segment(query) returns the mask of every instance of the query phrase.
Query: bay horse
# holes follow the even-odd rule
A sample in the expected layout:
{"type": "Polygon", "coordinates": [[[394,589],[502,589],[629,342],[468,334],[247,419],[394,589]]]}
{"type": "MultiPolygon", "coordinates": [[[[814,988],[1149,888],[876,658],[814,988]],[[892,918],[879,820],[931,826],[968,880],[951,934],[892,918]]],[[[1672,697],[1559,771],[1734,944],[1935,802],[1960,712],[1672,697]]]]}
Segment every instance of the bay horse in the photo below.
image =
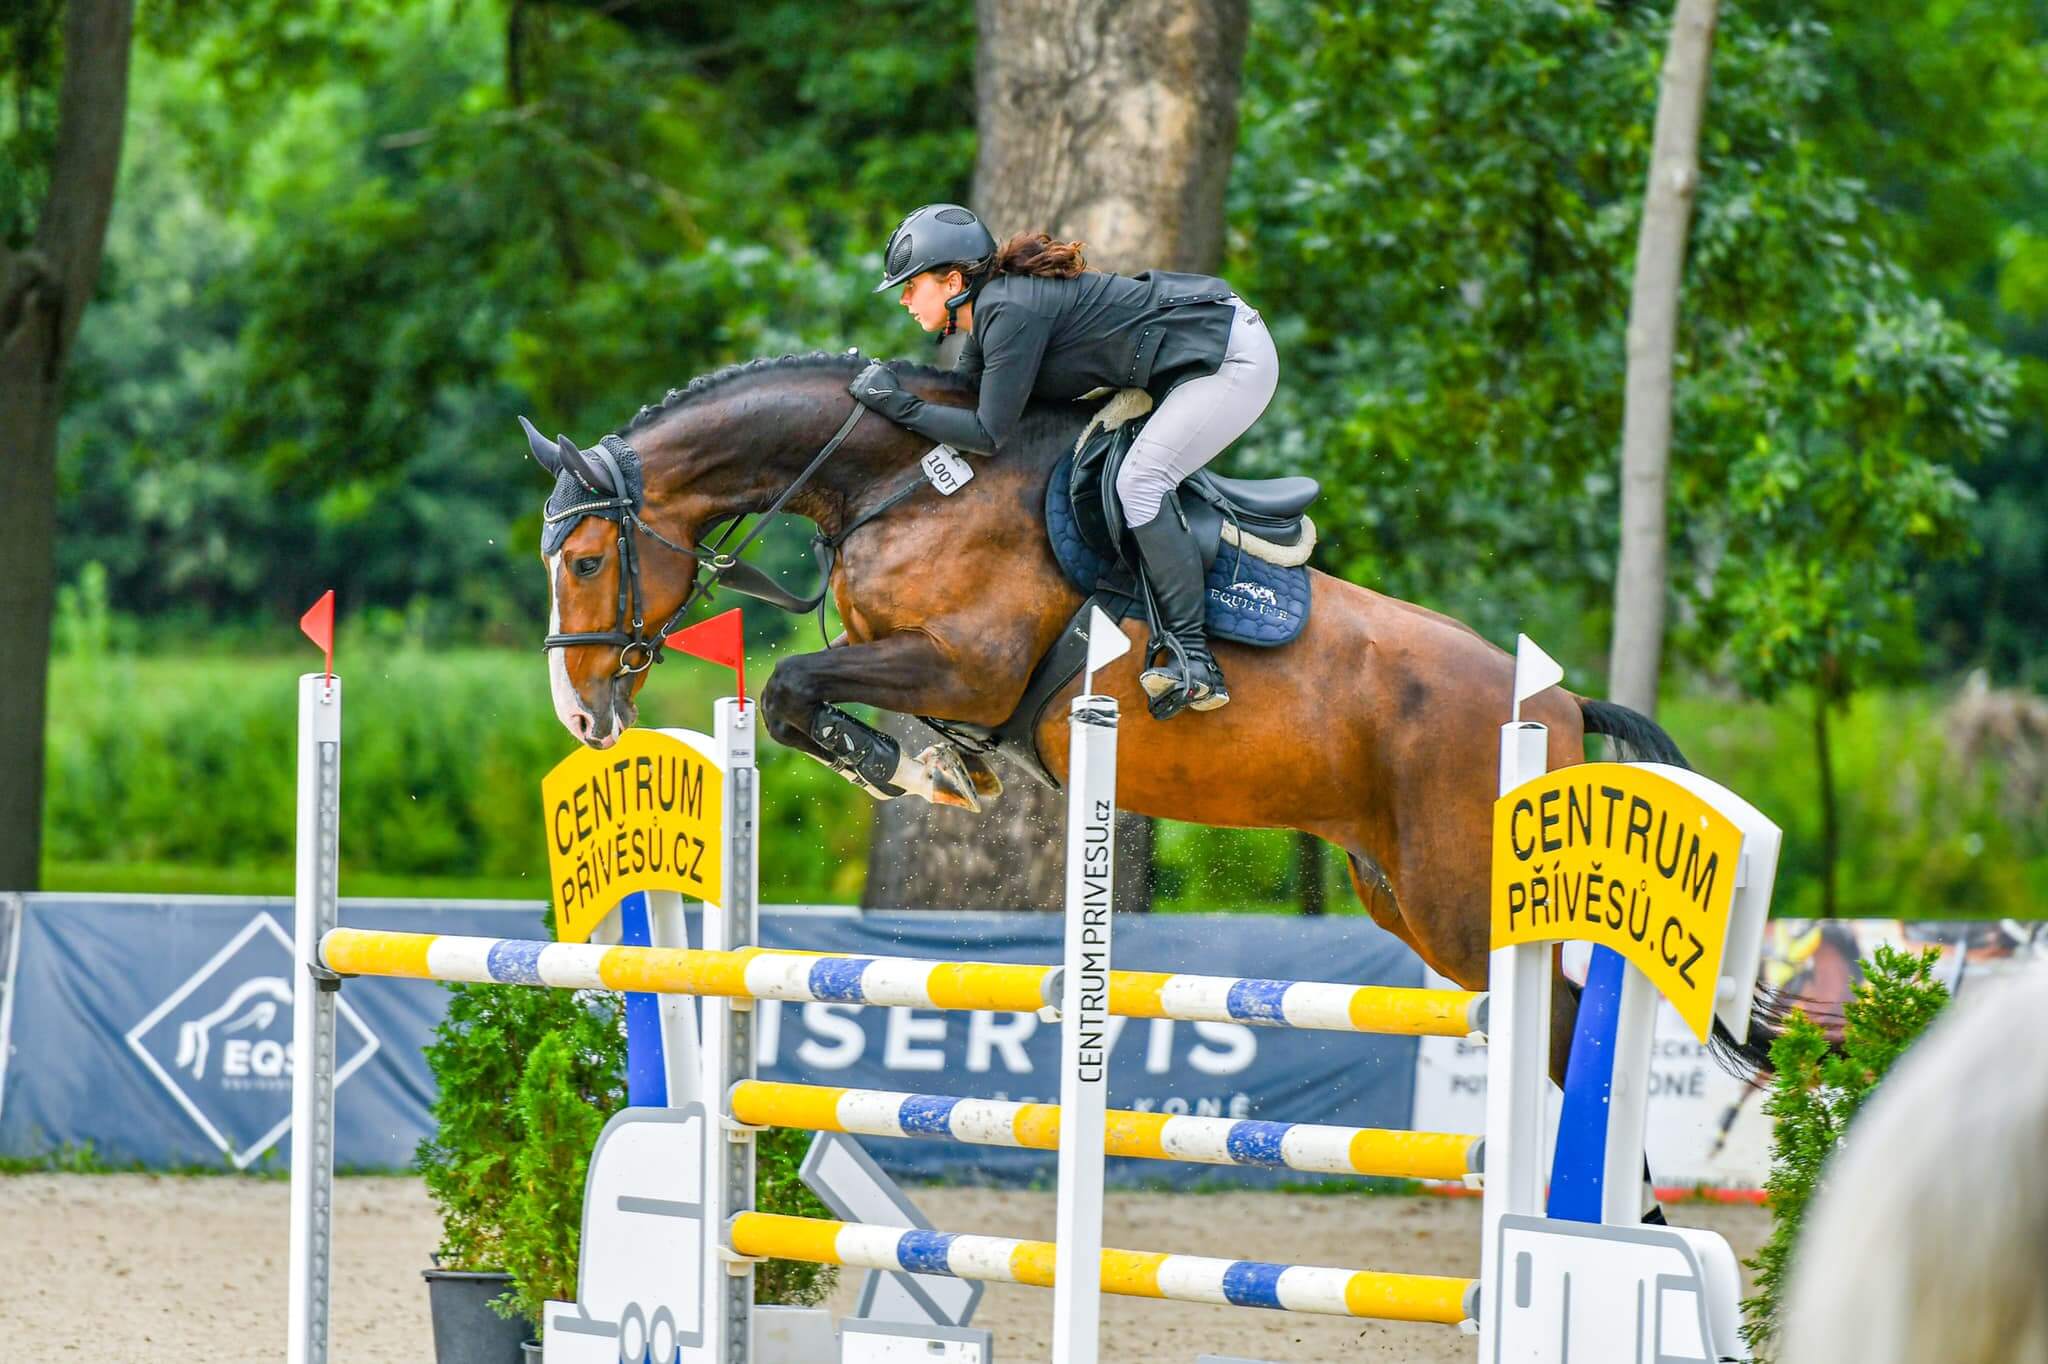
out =
{"type": "MultiPolygon", "coordinates": [[[[994,768],[942,741],[914,759],[838,707],[850,703],[992,730],[1013,715],[1031,672],[1084,600],[1056,566],[1042,517],[1049,475],[1092,414],[1088,404],[1034,403],[1005,452],[975,461],[973,479],[946,497],[924,483],[920,463],[932,443],[854,404],[846,384],[865,361],[855,354],[818,354],[742,363],[692,381],[589,451],[527,431],[536,459],[559,476],[544,553],[551,594],[550,674],[558,718],[580,742],[605,749],[637,718],[634,699],[705,572],[733,571],[734,560],[706,544],[707,535],[748,515],[783,509],[811,520],[836,551],[827,581],[846,633],[836,647],[779,661],[759,700],[770,737],[840,770],[877,795],[894,789],[969,808],[1001,788],[994,768]]],[[[1214,826],[1303,830],[1344,851],[1355,890],[1373,920],[1460,987],[1486,989],[1490,942],[1490,837],[1501,725],[1509,720],[1513,659],[1454,618],[1315,572],[1306,627],[1297,640],[1275,649],[1216,644],[1234,698],[1226,708],[1155,721],[1139,684],[1140,646],[1096,677],[1121,706],[1118,803],[1136,813],[1214,826]]],[[[1524,718],[1546,724],[1551,768],[1583,762],[1588,733],[1616,739],[1629,755],[1685,765],[1677,746],[1651,719],[1553,686],[1524,704],[1524,718]]],[[[925,401],[972,406],[976,389],[951,372],[903,363],[898,376],[925,401]]],[[[1044,712],[1035,734],[1039,759],[1064,779],[1067,707],[1078,681],[1044,712]]],[[[1562,1080],[1578,998],[1568,985],[1553,991],[1553,1073],[1562,1080]]],[[[1757,1029],[1736,1055],[1752,1067],[1763,1057],[1770,1029],[1757,1029]]],[[[1139,646],[1143,622],[1123,626],[1139,646]]]]}

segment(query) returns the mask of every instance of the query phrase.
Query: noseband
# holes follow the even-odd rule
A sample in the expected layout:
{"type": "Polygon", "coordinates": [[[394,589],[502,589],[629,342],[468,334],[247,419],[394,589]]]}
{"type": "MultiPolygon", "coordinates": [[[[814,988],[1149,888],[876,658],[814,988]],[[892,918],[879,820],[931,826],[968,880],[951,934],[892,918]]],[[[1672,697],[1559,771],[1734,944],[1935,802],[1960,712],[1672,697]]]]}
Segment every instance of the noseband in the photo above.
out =
{"type": "Polygon", "coordinates": [[[692,549],[667,538],[646,523],[641,514],[644,498],[637,478],[629,480],[625,471],[641,467],[638,454],[617,435],[608,435],[584,454],[598,483],[610,483],[608,490],[577,473],[578,482],[595,499],[543,514],[547,527],[591,516],[618,526],[619,581],[616,623],[611,630],[548,634],[543,641],[543,650],[588,645],[618,646],[621,653],[615,678],[640,674],[663,659],[666,636],[674,630],[692,605],[730,575],[733,589],[791,610],[810,611],[822,601],[824,588],[812,599],[797,598],[738,558],[843,443],[867,409],[859,402],[821,450],[759,517],[751,531],[733,548],[724,548],[747,514],[735,515],[708,549],[692,549]],[[678,607],[652,632],[645,628],[645,603],[636,532],[693,561],[692,580],[678,607]]]}

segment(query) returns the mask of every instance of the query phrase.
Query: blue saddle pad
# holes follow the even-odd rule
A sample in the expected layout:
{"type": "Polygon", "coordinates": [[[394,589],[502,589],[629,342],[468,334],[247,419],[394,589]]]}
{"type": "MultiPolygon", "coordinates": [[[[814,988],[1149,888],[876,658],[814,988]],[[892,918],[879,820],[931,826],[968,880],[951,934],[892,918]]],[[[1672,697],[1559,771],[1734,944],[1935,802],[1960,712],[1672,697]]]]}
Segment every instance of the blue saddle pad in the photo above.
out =
{"type": "MultiPolygon", "coordinates": [[[[1311,601],[1307,566],[1283,567],[1256,558],[1225,543],[1206,577],[1206,627],[1211,638],[1267,647],[1288,643],[1303,632],[1311,601]]],[[[1093,549],[1084,538],[1071,501],[1071,453],[1053,469],[1046,495],[1045,518],[1053,553],[1068,581],[1085,593],[1107,588],[1130,596],[1134,586],[1127,571],[1093,549]]]]}

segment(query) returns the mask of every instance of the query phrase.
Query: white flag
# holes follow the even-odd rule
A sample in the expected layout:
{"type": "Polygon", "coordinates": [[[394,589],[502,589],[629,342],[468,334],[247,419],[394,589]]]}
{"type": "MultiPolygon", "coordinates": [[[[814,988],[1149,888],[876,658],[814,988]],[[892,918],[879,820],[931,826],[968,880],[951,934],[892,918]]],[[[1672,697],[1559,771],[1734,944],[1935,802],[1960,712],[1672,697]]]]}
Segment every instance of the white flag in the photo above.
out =
{"type": "Polygon", "coordinates": [[[1518,634],[1517,643],[1513,706],[1517,719],[1522,701],[1563,680],[1564,669],[1527,636],[1518,634]]]}
{"type": "Polygon", "coordinates": [[[1083,689],[1090,694],[1094,694],[1094,673],[1131,650],[1131,642],[1116,622],[1098,606],[1091,609],[1087,635],[1086,677],[1083,689]]]}

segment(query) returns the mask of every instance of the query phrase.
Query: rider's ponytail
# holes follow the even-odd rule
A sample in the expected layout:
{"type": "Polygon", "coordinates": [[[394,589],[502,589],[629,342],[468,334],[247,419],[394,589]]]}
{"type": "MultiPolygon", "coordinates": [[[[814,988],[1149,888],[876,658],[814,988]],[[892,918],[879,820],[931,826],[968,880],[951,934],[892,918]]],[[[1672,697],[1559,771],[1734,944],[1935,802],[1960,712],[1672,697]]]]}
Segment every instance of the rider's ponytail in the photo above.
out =
{"type": "Polygon", "coordinates": [[[1074,278],[1087,268],[1083,257],[1084,243],[1079,241],[1055,242],[1048,233],[1026,231],[1014,235],[998,249],[992,272],[1058,278],[1074,278]]]}

